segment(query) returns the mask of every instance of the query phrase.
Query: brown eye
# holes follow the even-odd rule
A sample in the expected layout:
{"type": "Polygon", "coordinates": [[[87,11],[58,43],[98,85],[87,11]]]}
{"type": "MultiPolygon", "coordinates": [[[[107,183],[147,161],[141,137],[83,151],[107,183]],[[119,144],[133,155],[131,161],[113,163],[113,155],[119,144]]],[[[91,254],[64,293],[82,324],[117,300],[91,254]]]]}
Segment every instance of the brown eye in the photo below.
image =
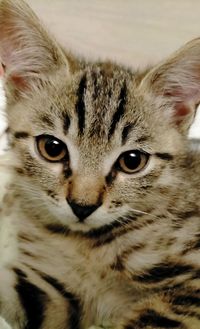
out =
{"type": "Polygon", "coordinates": [[[68,157],[68,153],[67,146],[61,141],[53,136],[47,135],[41,135],[36,138],[37,146],[39,152],[42,157],[51,162],[57,162],[61,161],[65,158],[68,157]]]}
{"type": "Polygon", "coordinates": [[[145,167],[148,161],[149,157],[149,155],[147,154],[137,150],[132,150],[134,151],[128,151],[122,154],[121,155],[117,161],[117,165],[118,169],[128,174],[133,174],[140,171],[141,170],[145,167]]]}

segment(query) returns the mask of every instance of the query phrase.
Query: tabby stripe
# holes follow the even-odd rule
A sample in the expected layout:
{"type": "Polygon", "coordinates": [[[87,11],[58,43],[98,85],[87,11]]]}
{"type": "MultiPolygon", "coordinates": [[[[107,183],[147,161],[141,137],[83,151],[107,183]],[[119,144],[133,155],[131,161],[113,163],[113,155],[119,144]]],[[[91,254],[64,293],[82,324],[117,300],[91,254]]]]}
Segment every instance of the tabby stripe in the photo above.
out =
{"type": "Polygon", "coordinates": [[[87,82],[86,75],[83,75],[83,76],[80,81],[77,93],[77,97],[78,97],[76,105],[76,112],[78,116],[78,123],[79,133],[82,135],[85,127],[85,91],[87,86],[87,82]]]}
{"type": "Polygon", "coordinates": [[[69,228],[61,224],[47,224],[45,227],[47,230],[55,234],[59,234],[67,236],[68,234],[69,236],[70,230],[68,229],[69,228]]]}
{"type": "Polygon", "coordinates": [[[156,156],[163,160],[167,160],[168,161],[173,160],[173,155],[172,155],[168,153],[155,153],[156,156]]]}
{"type": "Polygon", "coordinates": [[[20,132],[15,132],[14,135],[15,138],[18,139],[24,139],[29,137],[29,134],[28,133],[23,131],[18,131],[20,132]]]}
{"type": "MultiPolygon", "coordinates": [[[[87,236],[91,239],[93,239],[93,247],[100,247],[113,242],[115,240],[116,240],[122,236],[133,230],[139,230],[143,227],[140,225],[135,225],[135,221],[137,221],[137,217],[131,217],[127,219],[119,219],[120,223],[117,222],[117,221],[107,227],[108,232],[100,235],[98,237],[98,232],[93,231],[88,232],[87,236]]],[[[152,225],[152,220],[149,220],[149,224],[151,223],[152,225]]]]}
{"type": "Polygon", "coordinates": [[[33,243],[39,240],[41,240],[37,237],[38,238],[34,237],[34,238],[25,234],[21,233],[23,234],[19,234],[18,237],[19,239],[27,243],[28,242],[29,243],[33,243]]]}
{"type": "MultiPolygon", "coordinates": [[[[193,243],[189,242],[188,241],[188,245],[187,243],[185,248],[184,246],[184,249],[181,254],[184,255],[188,254],[186,253],[191,253],[193,251],[200,249],[200,239],[199,236],[197,240],[192,242],[193,243]]],[[[181,217],[180,217],[181,219],[183,218],[181,217]]]]}
{"type": "MultiPolygon", "coordinates": [[[[193,209],[195,210],[180,212],[180,211],[176,213],[179,217],[179,218],[184,219],[190,219],[192,217],[198,216],[199,214],[199,209],[193,209]]],[[[198,237],[198,233],[196,236],[198,237]]]]}
{"type": "Polygon", "coordinates": [[[150,136],[143,136],[139,137],[136,141],[136,143],[141,143],[146,142],[149,138],[150,140],[150,136]]]}
{"type": "Polygon", "coordinates": [[[200,239],[198,239],[191,247],[192,250],[199,249],[200,247],[200,239]]]}
{"type": "Polygon", "coordinates": [[[98,95],[99,95],[98,80],[97,76],[97,72],[92,72],[91,75],[93,82],[93,98],[94,100],[97,99],[98,95]]]}
{"type": "Polygon", "coordinates": [[[25,173],[23,169],[21,168],[15,167],[14,170],[15,170],[17,174],[22,175],[26,174],[25,173]]]}
{"type": "Polygon", "coordinates": [[[114,180],[117,176],[117,172],[118,173],[116,169],[117,168],[112,168],[110,172],[106,177],[106,183],[109,185],[111,185],[114,180]]]}
{"type": "MultiPolygon", "coordinates": [[[[54,128],[55,128],[55,123],[49,115],[45,114],[43,114],[40,118],[40,119],[43,123],[49,127],[54,128]]],[[[52,110],[53,112],[53,107],[52,110]]]]}
{"type": "Polygon", "coordinates": [[[22,305],[25,311],[27,319],[26,329],[40,329],[44,320],[45,316],[45,305],[48,301],[48,297],[47,297],[46,293],[36,286],[28,281],[28,279],[26,275],[23,271],[16,269],[14,270],[17,276],[17,283],[15,287],[22,305]]]}
{"type": "Polygon", "coordinates": [[[133,245],[124,250],[121,254],[116,257],[115,262],[110,265],[111,269],[115,270],[120,272],[125,270],[126,267],[124,263],[125,263],[128,257],[135,252],[137,252],[145,248],[147,246],[143,243],[139,244],[133,245]]]}
{"type": "Polygon", "coordinates": [[[200,270],[197,270],[193,273],[192,278],[195,279],[199,279],[200,277],[200,270]]]}
{"type": "Polygon", "coordinates": [[[144,283],[158,283],[163,281],[167,279],[173,278],[177,276],[186,274],[193,270],[192,266],[173,263],[162,263],[149,270],[148,272],[142,275],[136,276],[133,277],[134,280],[144,283]]]}
{"type": "Polygon", "coordinates": [[[88,232],[77,232],[69,231],[71,230],[67,227],[61,224],[49,224],[45,226],[46,229],[51,232],[55,234],[59,234],[65,236],[69,236],[67,235],[83,238],[85,238],[92,241],[92,245],[94,248],[97,247],[104,246],[102,245],[108,244],[122,235],[127,233],[133,229],[132,225],[131,224],[135,219],[136,221],[136,217],[129,217],[131,218],[117,220],[111,224],[95,229],[93,229],[88,232]]]}
{"type": "Polygon", "coordinates": [[[57,290],[68,302],[70,306],[70,310],[68,310],[69,314],[69,322],[67,326],[68,329],[79,329],[80,327],[81,310],[80,305],[78,298],[71,293],[65,290],[64,286],[57,280],[54,278],[50,276],[43,274],[40,273],[40,276],[47,282],[57,290]]]}
{"type": "Polygon", "coordinates": [[[119,218],[110,224],[105,225],[99,228],[94,229],[89,231],[84,234],[87,237],[93,239],[99,238],[111,232],[115,229],[122,228],[124,228],[124,226],[132,221],[132,220],[136,218],[131,217],[129,218],[119,218]]]}
{"type": "Polygon", "coordinates": [[[65,163],[64,166],[63,170],[64,178],[68,179],[71,175],[72,177],[72,170],[69,166],[69,163],[65,163]]]}
{"type": "Polygon", "coordinates": [[[125,110],[126,101],[127,89],[125,82],[121,89],[119,97],[119,104],[116,111],[113,116],[111,123],[111,124],[108,135],[109,139],[112,136],[115,130],[117,125],[122,117],[123,117],[125,110]]]}
{"type": "Polygon", "coordinates": [[[70,231],[70,229],[68,227],[61,224],[47,224],[45,227],[47,230],[53,233],[58,234],[67,235],[65,236],[72,234],[70,235],[75,235],[85,237],[90,239],[97,240],[102,237],[110,233],[115,229],[122,228],[126,228],[123,226],[129,223],[133,220],[133,217],[130,217],[132,218],[118,220],[109,225],[105,225],[99,228],[90,230],[90,231],[85,233],[83,232],[76,232],[70,231]]]}
{"type": "Polygon", "coordinates": [[[131,321],[127,326],[126,324],[125,329],[144,328],[151,326],[151,328],[171,328],[169,329],[176,328],[180,328],[178,329],[184,328],[180,321],[175,320],[171,319],[168,317],[161,315],[154,310],[150,309],[148,310],[146,310],[146,312],[140,316],[140,318],[136,321],[131,321]]]}
{"type": "Polygon", "coordinates": [[[65,114],[63,122],[63,127],[64,133],[65,135],[69,132],[68,131],[70,124],[70,119],[68,115],[66,114],[65,114]]]}
{"type": "Polygon", "coordinates": [[[18,275],[16,276],[21,277],[25,279],[27,278],[27,276],[22,270],[17,268],[13,268],[13,271],[18,275]]]}
{"type": "Polygon", "coordinates": [[[25,173],[29,176],[35,176],[37,171],[38,174],[38,163],[36,159],[28,152],[24,152],[24,155],[23,153],[25,160],[24,167],[25,173]]]}
{"type": "Polygon", "coordinates": [[[188,306],[192,306],[194,305],[199,307],[200,305],[200,297],[198,297],[190,295],[179,295],[174,298],[173,299],[173,304],[180,305],[184,305],[188,307],[188,306]]]}
{"type": "Polygon", "coordinates": [[[181,309],[177,309],[178,306],[173,306],[172,309],[175,314],[188,317],[192,317],[197,319],[200,320],[200,314],[196,313],[198,312],[186,310],[181,309]]]}
{"type": "Polygon", "coordinates": [[[130,123],[128,125],[127,123],[123,129],[122,134],[122,145],[124,145],[127,141],[129,137],[130,132],[133,130],[134,124],[130,123]]]}
{"type": "MultiPolygon", "coordinates": [[[[133,129],[135,125],[136,124],[130,123],[128,125],[127,123],[123,129],[122,134],[122,145],[124,145],[127,141],[129,137],[129,135],[133,129]]],[[[148,136],[142,136],[140,137],[134,142],[139,143],[146,142],[150,137],[148,136]]]]}

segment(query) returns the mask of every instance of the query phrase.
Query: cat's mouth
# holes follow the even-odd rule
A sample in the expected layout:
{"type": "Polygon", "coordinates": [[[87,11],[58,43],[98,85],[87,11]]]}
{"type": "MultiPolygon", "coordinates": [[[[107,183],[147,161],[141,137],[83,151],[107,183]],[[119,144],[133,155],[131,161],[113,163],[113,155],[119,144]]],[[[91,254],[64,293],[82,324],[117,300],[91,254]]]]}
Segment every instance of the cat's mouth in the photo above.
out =
{"type": "Polygon", "coordinates": [[[92,214],[86,218],[85,217],[84,221],[80,221],[76,216],[72,215],[73,216],[68,216],[65,220],[65,224],[71,231],[76,232],[88,232],[92,230],[97,230],[108,225],[112,225],[114,218],[110,218],[110,216],[105,214],[103,217],[101,212],[94,212],[96,213],[92,214]]]}
{"type": "MultiPolygon", "coordinates": [[[[98,229],[108,223],[103,222],[100,215],[99,217],[97,214],[93,214],[84,219],[84,221],[80,220],[76,217],[75,216],[69,221],[68,222],[68,227],[73,231],[78,231],[87,232],[93,229],[98,229]]],[[[108,221],[109,223],[109,218],[108,221]]]]}
{"type": "Polygon", "coordinates": [[[88,232],[96,228],[96,226],[91,225],[87,224],[87,221],[83,223],[76,221],[78,222],[70,223],[68,226],[71,231],[78,232],[88,232]]]}
{"type": "Polygon", "coordinates": [[[121,223],[123,218],[127,219],[133,217],[133,215],[129,206],[122,205],[116,209],[116,208],[112,207],[108,207],[110,203],[106,204],[105,203],[95,209],[91,208],[86,209],[84,208],[76,209],[76,215],[72,208],[67,203],[63,201],[58,205],[46,209],[50,218],[48,215],[48,218],[53,220],[49,222],[56,223],[62,225],[72,231],[76,231],[87,232],[94,229],[98,229],[104,227],[108,225],[112,225],[116,222],[121,223]]]}

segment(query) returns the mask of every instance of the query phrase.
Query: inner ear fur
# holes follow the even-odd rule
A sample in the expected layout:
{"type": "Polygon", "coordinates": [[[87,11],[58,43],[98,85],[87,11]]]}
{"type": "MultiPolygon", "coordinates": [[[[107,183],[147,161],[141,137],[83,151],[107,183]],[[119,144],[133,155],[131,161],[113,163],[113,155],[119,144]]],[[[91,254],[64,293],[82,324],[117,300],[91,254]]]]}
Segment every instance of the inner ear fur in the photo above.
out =
{"type": "Polygon", "coordinates": [[[27,88],[32,80],[42,76],[48,72],[52,72],[64,65],[68,67],[67,59],[59,46],[52,36],[49,35],[43,27],[39,20],[24,0],[0,0],[0,57],[5,69],[5,79],[12,83],[14,88],[23,90],[23,89],[27,88]]]}

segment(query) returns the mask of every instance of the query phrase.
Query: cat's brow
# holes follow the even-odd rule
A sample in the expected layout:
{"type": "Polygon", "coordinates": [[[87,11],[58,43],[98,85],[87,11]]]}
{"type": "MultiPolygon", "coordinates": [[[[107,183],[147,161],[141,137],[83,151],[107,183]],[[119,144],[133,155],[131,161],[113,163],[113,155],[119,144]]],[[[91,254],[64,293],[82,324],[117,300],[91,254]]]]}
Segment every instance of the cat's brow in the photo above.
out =
{"type": "Polygon", "coordinates": [[[119,96],[119,100],[118,104],[119,104],[115,112],[111,121],[111,123],[108,134],[108,138],[110,138],[113,134],[115,130],[117,125],[122,117],[123,117],[125,110],[126,103],[127,97],[127,87],[125,82],[124,82],[121,88],[121,90],[119,96]]]}
{"type": "Polygon", "coordinates": [[[150,136],[145,135],[140,137],[135,141],[138,143],[146,142],[147,141],[150,139],[150,136]]]}
{"type": "Polygon", "coordinates": [[[168,161],[173,160],[174,157],[172,157],[174,156],[168,153],[155,153],[156,156],[163,160],[167,160],[168,161]]]}
{"type": "Polygon", "coordinates": [[[63,129],[65,136],[67,134],[70,124],[70,119],[68,115],[66,113],[63,118],[63,129]]]}
{"type": "Polygon", "coordinates": [[[134,126],[134,124],[132,123],[127,123],[123,129],[122,132],[122,145],[124,145],[128,139],[129,137],[130,132],[133,130],[134,126]]]}
{"type": "Polygon", "coordinates": [[[29,133],[24,131],[19,131],[14,133],[14,137],[17,139],[24,139],[29,137],[29,133]]]}
{"type": "Polygon", "coordinates": [[[40,119],[42,122],[43,123],[49,127],[54,129],[55,128],[55,124],[51,117],[50,116],[46,114],[42,114],[40,118],[40,119]]]}
{"type": "Polygon", "coordinates": [[[79,134],[82,135],[85,127],[85,93],[87,86],[87,80],[86,75],[87,74],[83,75],[79,83],[79,86],[77,92],[77,93],[76,112],[78,116],[78,124],[79,134]]]}

